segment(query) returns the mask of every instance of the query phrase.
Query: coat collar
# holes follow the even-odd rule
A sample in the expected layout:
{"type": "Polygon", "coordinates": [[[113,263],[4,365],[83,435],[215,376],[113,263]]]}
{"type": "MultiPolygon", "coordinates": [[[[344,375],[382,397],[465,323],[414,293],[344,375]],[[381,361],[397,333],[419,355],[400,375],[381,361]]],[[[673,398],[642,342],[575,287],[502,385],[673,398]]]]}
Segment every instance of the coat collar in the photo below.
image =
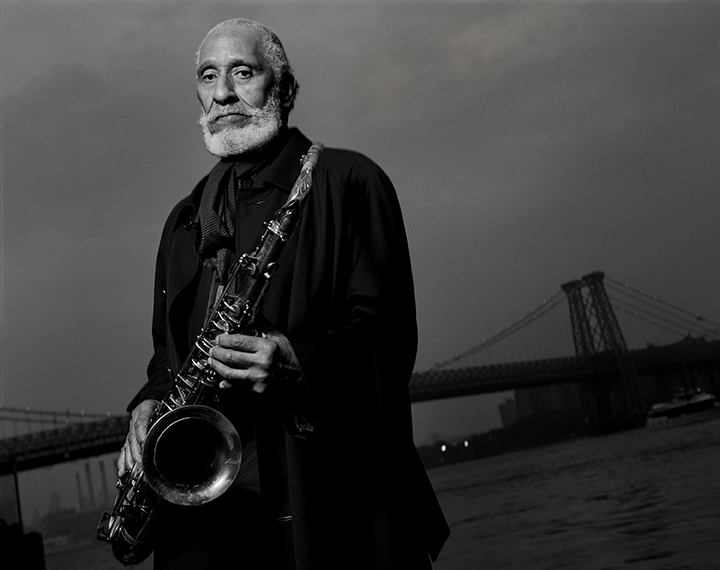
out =
{"type": "Polygon", "coordinates": [[[285,140],[279,153],[275,159],[271,163],[263,182],[263,186],[272,186],[280,188],[289,193],[301,171],[301,158],[307,151],[311,145],[311,141],[301,133],[298,129],[293,127],[288,129],[280,137],[284,136],[285,140]]]}
{"type": "MultiPolygon", "coordinates": [[[[272,159],[262,182],[262,186],[277,188],[289,194],[301,170],[301,158],[307,151],[312,143],[296,127],[283,129],[271,148],[278,149],[276,156],[272,159]]],[[[190,224],[195,221],[199,208],[201,196],[210,175],[209,173],[196,185],[179,214],[176,226],[190,224]]],[[[229,162],[234,162],[233,158],[222,159],[213,167],[213,171],[219,168],[224,170],[224,166],[229,162]]]]}

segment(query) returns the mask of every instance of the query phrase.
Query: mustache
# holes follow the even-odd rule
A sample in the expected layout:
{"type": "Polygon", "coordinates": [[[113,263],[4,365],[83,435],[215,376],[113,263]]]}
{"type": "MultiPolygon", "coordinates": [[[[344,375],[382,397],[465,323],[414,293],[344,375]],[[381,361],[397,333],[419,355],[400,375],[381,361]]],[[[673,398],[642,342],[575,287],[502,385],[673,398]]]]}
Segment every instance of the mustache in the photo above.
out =
{"type": "Polygon", "coordinates": [[[266,116],[270,112],[279,107],[279,90],[276,84],[272,89],[263,103],[260,107],[254,107],[247,104],[241,99],[227,105],[219,104],[213,101],[212,105],[207,113],[203,111],[201,114],[201,121],[207,125],[212,124],[220,118],[231,115],[242,115],[251,118],[266,116]]]}
{"type": "Polygon", "coordinates": [[[260,109],[253,108],[240,103],[236,103],[226,106],[219,106],[213,105],[209,111],[210,112],[204,114],[205,121],[212,123],[223,117],[234,115],[241,115],[249,117],[253,117],[258,115],[263,111],[260,109]]]}

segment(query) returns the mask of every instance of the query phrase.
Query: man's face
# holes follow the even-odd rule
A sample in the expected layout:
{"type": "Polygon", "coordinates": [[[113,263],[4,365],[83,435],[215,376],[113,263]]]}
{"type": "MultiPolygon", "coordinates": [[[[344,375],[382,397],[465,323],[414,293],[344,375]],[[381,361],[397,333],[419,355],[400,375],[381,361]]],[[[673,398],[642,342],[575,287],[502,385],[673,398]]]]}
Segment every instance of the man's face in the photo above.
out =
{"type": "Polygon", "coordinates": [[[226,156],[242,154],[265,146],[278,133],[281,123],[281,108],[272,69],[263,54],[262,41],[258,33],[251,29],[237,27],[218,31],[206,39],[200,48],[197,71],[197,95],[203,110],[200,121],[208,151],[218,156],[226,156]]]}

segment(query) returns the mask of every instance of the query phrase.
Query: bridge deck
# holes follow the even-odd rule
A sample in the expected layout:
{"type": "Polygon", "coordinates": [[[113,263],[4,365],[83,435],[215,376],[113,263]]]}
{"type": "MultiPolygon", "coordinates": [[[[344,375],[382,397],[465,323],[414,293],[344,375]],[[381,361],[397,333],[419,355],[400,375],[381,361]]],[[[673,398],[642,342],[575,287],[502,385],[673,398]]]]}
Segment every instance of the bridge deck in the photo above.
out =
{"type": "Polygon", "coordinates": [[[0,475],[10,474],[15,470],[19,472],[73,460],[81,459],[119,450],[123,444],[127,431],[129,416],[120,416],[92,422],[72,424],[67,426],[4,439],[0,443],[0,475]]]}
{"type": "MultiPolygon", "coordinates": [[[[586,356],[581,358],[573,356],[561,358],[537,360],[486,366],[431,371],[413,374],[410,385],[411,400],[415,402],[461,396],[496,392],[564,383],[611,379],[617,377],[620,359],[614,354],[605,353],[586,356]]],[[[649,375],[690,364],[709,363],[720,365],[720,341],[684,343],[664,346],[650,346],[644,349],[631,350],[620,357],[623,361],[631,361],[639,375],[649,375]]]]}

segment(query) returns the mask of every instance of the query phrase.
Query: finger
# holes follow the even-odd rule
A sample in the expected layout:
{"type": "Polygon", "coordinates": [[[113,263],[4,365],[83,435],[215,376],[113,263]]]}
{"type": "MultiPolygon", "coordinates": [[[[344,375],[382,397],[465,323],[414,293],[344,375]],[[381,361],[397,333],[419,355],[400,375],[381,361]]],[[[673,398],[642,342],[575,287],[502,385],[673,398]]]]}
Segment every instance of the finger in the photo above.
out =
{"type": "Polygon", "coordinates": [[[153,400],[147,400],[143,402],[133,411],[130,428],[130,432],[134,434],[139,445],[143,445],[146,439],[149,423],[153,416],[158,403],[153,400]]]}
{"type": "Polygon", "coordinates": [[[135,433],[131,429],[131,433],[129,433],[127,439],[127,443],[130,455],[133,462],[141,461],[142,453],[142,447],[138,442],[135,433]]]}
{"type": "Polygon", "coordinates": [[[121,448],[117,462],[117,469],[118,477],[122,477],[126,470],[125,467],[125,450],[124,446],[121,448]]]}
{"type": "Polygon", "coordinates": [[[132,473],[133,468],[135,467],[135,463],[137,463],[130,452],[126,450],[125,455],[125,464],[127,467],[128,473],[132,473]]]}
{"type": "Polygon", "coordinates": [[[124,449],[125,467],[125,471],[129,473],[130,472],[131,472],[134,466],[134,461],[128,448],[126,443],[126,447],[124,449]]]}
{"type": "Polygon", "coordinates": [[[240,334],[221,334],[215,338],[216,346],[249,352],[256,350],[258,337],[240,334]]]}
{"type": "Polygon", "coordinates": [[[143,418],[139,418],[135,423],[135,434],[137,443],[141,446],[145,443],[146,438],[148,429],[148,420],[143,418]]]}
{"type": "Polygon", "coordinates": [[[249,380],[254,382],[267,380],[269,376],[268,371],[262,367],[254,365],[248,368],[238,368],[233,366],[229,366],[223,362],[215,358],[210,358],[207,363],[214,368],[222,378],[230,382],[245,381],[249,380]]]}
{"type": "Polygon", "coordinates": [[[247,350],[249,346],[245,346],[245,350],[233,348],[225,348],[216,346],[209,350],[209,356],[213,359],[217,360],[232,368],[247,369],[254,367],[269,370],[275,358],[277,352],[278,346],[275,341],[268,339],[254,339],[261,341],[253,345],[253,351],[247,350]]]}
{"type": "Polygon", "coordinates": [[[217,361],[229,367],[233,368],[246,369],[251,367],[254,363],[254,353],[240,351],[233,349],[217,347],[213,347],[209,352],[210,359],[217,361]]]}

